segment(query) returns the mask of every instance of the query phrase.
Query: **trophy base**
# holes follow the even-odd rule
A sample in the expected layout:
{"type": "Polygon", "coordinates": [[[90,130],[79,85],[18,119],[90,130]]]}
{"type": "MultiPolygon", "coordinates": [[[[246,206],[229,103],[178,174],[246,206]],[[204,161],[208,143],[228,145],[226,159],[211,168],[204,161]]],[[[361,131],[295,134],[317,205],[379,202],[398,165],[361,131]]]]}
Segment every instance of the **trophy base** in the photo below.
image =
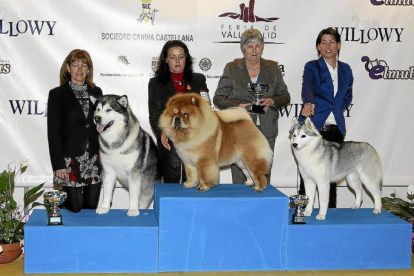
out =
{"type": "Polygon", "coordinates": [[[296,216],[294,213],[292,216],[292,221],[291,219],[292,224],[306,224],[306,218],[303,216],[296,216]]]}
{"type": "Polygon", "coordinates": [[[250,112],[258,114],[265,114],[264,107],[265,106],[257,105],[251,105],[251,107],[250,112]]]}
{"type": "Polygon", "coordinates": [[[62,217],[60,216],[48,216],[48,225],[63,225],[62,221],[62,217]]]}

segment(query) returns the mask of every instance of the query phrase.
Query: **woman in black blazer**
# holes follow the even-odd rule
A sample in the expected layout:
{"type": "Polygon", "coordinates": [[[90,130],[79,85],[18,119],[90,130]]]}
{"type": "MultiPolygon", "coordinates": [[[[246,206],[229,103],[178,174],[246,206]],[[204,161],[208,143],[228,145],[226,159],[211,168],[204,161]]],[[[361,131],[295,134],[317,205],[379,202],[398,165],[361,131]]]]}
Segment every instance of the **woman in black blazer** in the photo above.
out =
{"type": "Polygon", "coordinates": [[[173,144],[161,130],[158,125],[159,119],[166,106],[169,98],[179,93],[198,93],[207,100],[209,100],[206,79],[204,74],[194,73],[192,67],[192,58],[187,47],[182,41],[176,40],[165,42],[159,58],[159,67],[155,73],[156,77],[150,78],[148,92],[149,120],[153,131],[157,138],[157,145],[165,184],[166,183],[182,183],[186,181],[186,177],[183,164],[177,153],[173,144]]]}
{"type": "Polygon", "coordinates": [[[93,105],[90,99],[91,95],[96,98],[102,96],[102,90],[93,83],[93,64],[88,52],[76,49],[69,53],[61,66],[60,75],[60,86],[49,91],[47,126],[50,157],[54,173],[53,184],[62,186],[63,190],[67,193],[67,198],[63,206],[67,209],[78,213],[82,208],[91,209],[96,209],[99,199],[101,187],[101,168],[99,158],[99,149],[98,134],[93,121],[93,105]]]}

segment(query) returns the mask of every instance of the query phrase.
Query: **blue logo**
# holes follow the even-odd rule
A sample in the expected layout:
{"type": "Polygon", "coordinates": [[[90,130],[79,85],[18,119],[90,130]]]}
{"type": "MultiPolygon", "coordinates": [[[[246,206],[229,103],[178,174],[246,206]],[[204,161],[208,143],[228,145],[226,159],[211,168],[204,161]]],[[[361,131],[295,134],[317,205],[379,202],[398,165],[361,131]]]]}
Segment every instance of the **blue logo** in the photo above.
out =
{"type": "Polygon", "coordinates": [[[377,60],[379,59],[372,60],[367,56],[363,56],[361,59],[362,62],[365,62],[365,70],[369,73],[369,77],[374,80],[382,79],[389,80],[414,80],[414,66],[410,66],[408,70],[390,70],[388,64],[383,60],[377,60]]]}
{"type": "Polygon", "coordinates": [[[37,100],[9,100],[9,101],[13,114],[16,115],[16,113],[21,115],[27,111],[27,115],[44,115],[44,117],[47,117],[47,103],[44,103],[44,110],[42,111],[40,106],[39,108],[39,101],[37,100]]]}
{"type": "Polygon", "coordinates": [[[371,0],[371,2],[372,4],[377,6],[380,5],[384,5],[401,6],[414,6],[414,2],[411,0],[371,0]]]}
{"type": "Polygon", "coordinates": [[[0,34],[16,37],[21,34],[41,35],[42,33],[53,36],[54,27],[57,21],[52,21],[24,20],[20,20],[16,22],[3,22],[3,19],[0,19],[0,34]]]}

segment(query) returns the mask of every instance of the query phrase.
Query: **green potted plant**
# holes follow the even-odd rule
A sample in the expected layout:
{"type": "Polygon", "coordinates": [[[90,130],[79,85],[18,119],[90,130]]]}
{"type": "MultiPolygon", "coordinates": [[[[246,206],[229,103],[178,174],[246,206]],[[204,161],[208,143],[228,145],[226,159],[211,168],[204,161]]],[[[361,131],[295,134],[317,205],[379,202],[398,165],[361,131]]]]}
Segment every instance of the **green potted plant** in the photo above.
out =
{"type": "Polygon", "coordinates": [[[29,217],[30,211],[37,206],[43,206],[43,204],[34,201],[43,193],[43,190],[39,190],[43,187],[44,183],[32,188],[25,193],[23,200],[24,204],[23,208],[17,204],[13,196],[16,180],[27,170],[27,160],[21,162],[18,169],[14,162],[13,162],[8,165],[7,170],[4,170],[0,175],[0,263],[7,263],[12,261],[19,257],[22,251],[21,246],[24,236],[24,227],[29,217]]]}
{"type": "Polygon", "coordinates": [[[412,184],[408,186],[407,200],[401,199],[394,190],[390,195],[390,197],[386,197],[382,198],[383,208],[393,214],[403,219],[412,224],[412,251],[414,254],[414,202],[413,204],[414,196],[414,185],[412,184]]]}

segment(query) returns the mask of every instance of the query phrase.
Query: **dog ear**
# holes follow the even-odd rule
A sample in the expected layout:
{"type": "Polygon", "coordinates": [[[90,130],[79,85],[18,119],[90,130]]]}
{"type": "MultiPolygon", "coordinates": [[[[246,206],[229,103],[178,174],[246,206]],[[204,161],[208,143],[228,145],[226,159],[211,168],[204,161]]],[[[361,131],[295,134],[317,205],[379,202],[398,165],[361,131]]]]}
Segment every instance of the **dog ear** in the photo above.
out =
{"type": "Polygon", "coordinates": [[[296,117],[293,117],[292,120],[291,124],[291,128],[292,128],[299,123],[298,122],[298,121],[296,117]]]}
{"type": "Polygon", "coordinates": [[[124,95],[119,98],[117,100],[118,103],[125,108],[127,108],[128,104],[128,100],[126,95],[124,95]]]}
{"type": "Polygon", "coordinates": [[[191,104],[197,106],[198,106],[197,101],[198,100],[194,97],[191,97],[191,104]]]}
{"type": "Polygon", "coordinates": [[[312,129],[315,128],[310,118],[308,116],[305,120],[305,125],[308,127],[312,129]]]}
{"type": "Polygon", "coordinates": [[[307,117],[305,121],[305,125],[309,128],[315,133],[318,135],[320,135],[319,131],[318,131],[309,117],[307,117]]]}
{"type": "Polygon", "coordinates": [[[91,101],[94,105],[97,100],[97,98],[95,98],[95,97],[91,95],[90,98],[91,101]]]}

